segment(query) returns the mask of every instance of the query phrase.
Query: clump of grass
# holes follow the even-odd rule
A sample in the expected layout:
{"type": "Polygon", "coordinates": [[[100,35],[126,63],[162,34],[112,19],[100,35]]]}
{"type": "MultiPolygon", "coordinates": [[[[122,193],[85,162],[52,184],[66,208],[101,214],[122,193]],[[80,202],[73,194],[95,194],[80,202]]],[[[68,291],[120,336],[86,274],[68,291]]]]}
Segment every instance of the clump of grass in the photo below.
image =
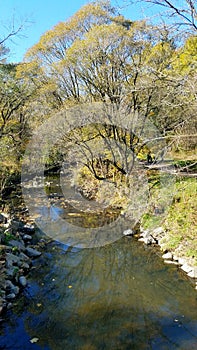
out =
{"type": "Polygon", "coordinates": [[[176,186],[177,193],[169,210],[164,222],[164,225],[167,232],[167,237],[165,245],[166,249],[176,249],[181,246],[181,251],[183,255],[194,258],[197,262],[197,229],[196,222],[197,202],[196,198],[197,190],[197,184],[196,179],[192,178],[186,178],[177,181],[176,186]]]}
{"type": "Polygon", "coordinates": [[[5,232],[7,233],[4,233],[3,242],[5,245],[9,244],[9,241],[15,238],[13,234],[9,232],[5,232]]]}
{"type": "MultiPolygon", "coordinates": [[[[178,179],[168,187],[168,190],[175,194],[168,206],[163,202],[166,192],[165,188],[159,187],[158,183],[154,186],[152,188],[150,192],[150,204],[148,213],[145,214],[142,219],[142,227],[152,229],[161,225],[164,227],[166,233],[161,241],[162,245],[162,249],[170,250],[183,257],[188,257],[193,259],[193,263],[197,265],[197,228],[196,223],[197,201],[197,183],[195,178],[186,178],[183,177],[178,179]],[[166,210],[161,214],[157,216],[154,211],[154,207],[161,208],[163,203],[166,210]]],[[[152,180],[150,174],[150,184],[155,183],[155,174],[153,174],[153,178],[152,180]]]]}

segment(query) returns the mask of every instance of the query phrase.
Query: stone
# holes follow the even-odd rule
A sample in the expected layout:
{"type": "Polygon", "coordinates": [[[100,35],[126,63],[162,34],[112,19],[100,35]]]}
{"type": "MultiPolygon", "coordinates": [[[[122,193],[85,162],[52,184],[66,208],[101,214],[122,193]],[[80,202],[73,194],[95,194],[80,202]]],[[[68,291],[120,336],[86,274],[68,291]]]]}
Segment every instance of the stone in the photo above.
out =
{"type": "Polygon", "coordinates": [[[147,236],[149,237],[144,237],[144,243],[147,245],[155,244],[156,242],[156,240],[151,236],[147,236]]]}
{"type": "Polygon", "coordinates": [[[6,267],[9,268],[13,266],[13,264],[17,265],[20,261],[20,258],[17,256],[11,253],[6,253],[6,267]]]}
{"type": "Polygon", "coordinates": [[[12,229],[12,230],[16,231],[22,229],[23,225],[20,221],[12,220],[11,219],[10,225],[12,229]]]}
{"type": "Polygon", "coordinates": [[[164,263],[169,264],[178,265],[180,264],[176,261],[172,260],[164,260],[164,263]]]}
{"type": "Polygon", "coordinates": [[[15,298],[17,296],[13,293],[11,293],[7,295],[6,298],[7,300],[11,300],[15,298]]]}
{"type": "Polygon", "coordinates": [[[197,278],[197,267],[196,266],[192,268],[191,272],[187,273],[188,276],[192,278],[197,278]]]}
{"type": "Polygon", "coordinates": [[[179,259],[177,255],[173,255],[173,259],[174,261],[178,261],[180,265],[179,259]]]}
{"type": "Polygon", "coordinates": [[[7,217],[5,216],[1,213],[0,214],[0,224],[6,224],[7,222],[7,217]]]}
{"type": "Polygon", "coordinates": [[[23,231],[28,234],[33,234],[35,231],[35,227],[34,226],[29,224],[25,224],[23,227],[23,231]]]}
{"type": "Polygon", "coordinates": [[[170,252],[168,252],[162,255],[162,257],[163,259],[168,260],[172,260],[173,258],[173,254],[170,252]]]}
{"type": "Polygon", "coordinates": [[[10,292],[12,292],[16,295],[20,294],[19,293],[19,287],[18,286],[14,286],[13,290],[10,292]]]}
{"type": "Polygon", "coordinates": [[[41,252],[37,251],[37,250],[30,247],[29,247],[27,248],[26,249],[26,254],[30,257],[35,258],[40,256],[41,254],[41,252]]]}
{"type": "Polygon", "coordinates": [[[13,283],[9,280],[6,280],[5,283],[5,288],[6,290],[10,290],[11,291],[14,287],[13,283]]]}
{"type": "Polygon", "coordinates": [[[26,248],[25,248],[24,244],[20,241],[14,240],[10,240],[9,243],[10,246],[18,248],[20,251],[25,251],[26,248]]]}
{"type": "Polygon", "coordinates": [[[185,263],[185,264],[181,266],[181,269],[188,274],[189,273],[192,271],[192,267],[185,263]]]}
{"type": "Polygon", "coordinates": [[[19,279],[19,283],[22,287],[26,287],[27,285],[27,281],[25,276],[20,276],[19,279]]]}
{"type": "Polygon", "coordinates": [[[30,265],[25,262],[22,262],[20,267],[25,270],[29,270],[30,269],[30,265]]]}
{"type": "Polygon", "coordinates": [[[128,229],[124,231],[123,230],[123,235],[127,236],[131,236],[135,234],[134,233],[132,229],[128,229]]]}
{"type": "Polygon", "coordinates": [[[6,273],[7,277],[13,279],[17,272],[18,271],[16,266],[11,266],[13,267],[10,267],[6,269],[6,273]]]}
{"type": "Polygon", "coordinates": [[[146,230],[142,232],[141,236],[145,238],[148,238],[150,235],[150,231],[148,230],[146,230]]]}
{"type": "Polygon", "coordinates": [[[0,316],[2,314],[4,309],[3,304],[2,306],[0,302],[0,316]]]}
{"type": "Polygon", "coordinates": [[[181,265],[182,265],[186,264],[186,259],[182,258],[178,258],[178,260],[180,264],[181,265]]]}
{"type": "Polygon", "coordinates": [[[156,227],[158,228],[154,229],[152,233],[153,233],[153,236],[160,236],[163,232],[164,234],[164,229],[161,227],[156,227]]]}
{"type": "Polygon", "coordinates": [[[25,241],[31,241],[32,240],[32,236],[28,235],[29,234],[24,234],[23,239],[25,241]]]}
{"type": "Polygon", "coordinates": [[[22,261],[29,262],[30,260],[30,259],[27,255],[22,252],[20,252],[19,257],[22,261]]]}

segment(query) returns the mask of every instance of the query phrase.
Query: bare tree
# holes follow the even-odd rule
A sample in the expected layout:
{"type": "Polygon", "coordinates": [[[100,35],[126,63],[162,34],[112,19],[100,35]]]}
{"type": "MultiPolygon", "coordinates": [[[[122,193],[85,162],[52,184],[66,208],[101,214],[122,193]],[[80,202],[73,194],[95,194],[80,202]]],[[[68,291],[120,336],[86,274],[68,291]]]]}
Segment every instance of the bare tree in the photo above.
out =
{"type": "Polygon", "coordinates": [[[130,4],[134,4],[137,2],[143,2],[152,4],[162,8],[165,10],[164,16],[166,16],[171,19],[172,17],[173,19],[175,24],[179,27],[185,26],[189,27],[190,31],[195,32],[197,31],[197,1],[195,0],[184,0],[180,3],[179,1],[175,0],[139,0],[135,1],[131,0],[129,2],[130,4]]]}

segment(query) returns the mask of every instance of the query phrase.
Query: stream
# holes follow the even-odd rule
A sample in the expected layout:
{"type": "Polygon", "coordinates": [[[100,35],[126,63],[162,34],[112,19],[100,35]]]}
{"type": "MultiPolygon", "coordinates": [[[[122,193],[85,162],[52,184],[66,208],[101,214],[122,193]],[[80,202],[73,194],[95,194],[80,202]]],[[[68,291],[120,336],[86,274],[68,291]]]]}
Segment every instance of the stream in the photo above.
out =
{"type": "MultiPolygon", "coordinates": [[[[1,323],[0,338],[0,350],[7,350],[119,350],[168,349],[193,350],[197,348],[197,294],[191,281],[175,266],[165,265],[157,248],[145,246],[134,237],[122,236],[122,230],[127,227],[122,223],[116,225],[117,236],[116,240],[102,246],[97,246],[90,248],[85,248],[65,242],[55,241],[48,243],[41,257],[35,260],[33,267],[28,278],[28,285],[12,309],[8,311],[5,321],[1,323]]],[[[52,212],[55,230],[58,230],[58,221],[54,220],[54,213],[61,212],[64,217],[68,214],[68,208],[59,207],[56,201],[52,212]]],[[[51,186],[49,193],[58,192],[58,186],[51,186]]],[[[47,212],[45,221],[49,214],[46,208],[38,207],[43,213],[47,212]]],[[[110,237],[112,229],[110,225],[105,227],[106,235],[108,229],[110,237]]],[[[84,216],[83,220],[84,229],[90,222],[90,214],[86,226],[84,216]]],[[[44,237],[44,233],[39,229],[38,234],[44,237]]],[[[61,225],[59,231],[63,230],[61,225]]],[[[72,220],[76,219],[71,215],[72,220]]]]}

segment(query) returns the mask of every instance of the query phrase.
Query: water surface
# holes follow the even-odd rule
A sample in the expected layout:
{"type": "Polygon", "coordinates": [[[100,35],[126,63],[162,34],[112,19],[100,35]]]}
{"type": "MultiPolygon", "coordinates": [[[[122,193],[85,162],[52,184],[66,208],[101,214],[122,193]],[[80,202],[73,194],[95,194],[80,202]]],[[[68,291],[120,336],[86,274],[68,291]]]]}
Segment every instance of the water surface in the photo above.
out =
{"type": "MultiPolygon", "coordinates": [[[[23,350],[106,350],[131,350],[156,349],[163,350],[168,349],[193,350],[197,348],[197,295],[192,282],[174,266],[165,265],[156,248],[145,246],[134,238],[122,237],[116,241],[101,247],[82,249],[55,242],[48,244],[41,257],[35,260],[34,267],[28,277],[28,286],[24,292],[24,296],[19,298],[13,309],[8,312],[6,320],[1,324],[0,339],[0,349],[23,350]],[[31,343],[32,339],[36,343],[31,343]]],[[[63,210],[55,204],[51,213],[63,210]]],[[[117,236],[121,236],[122,227],[117,227],[117,236]]],[[[106,234],[110,234],[110,226],[106,230],[106,234]]]]}

